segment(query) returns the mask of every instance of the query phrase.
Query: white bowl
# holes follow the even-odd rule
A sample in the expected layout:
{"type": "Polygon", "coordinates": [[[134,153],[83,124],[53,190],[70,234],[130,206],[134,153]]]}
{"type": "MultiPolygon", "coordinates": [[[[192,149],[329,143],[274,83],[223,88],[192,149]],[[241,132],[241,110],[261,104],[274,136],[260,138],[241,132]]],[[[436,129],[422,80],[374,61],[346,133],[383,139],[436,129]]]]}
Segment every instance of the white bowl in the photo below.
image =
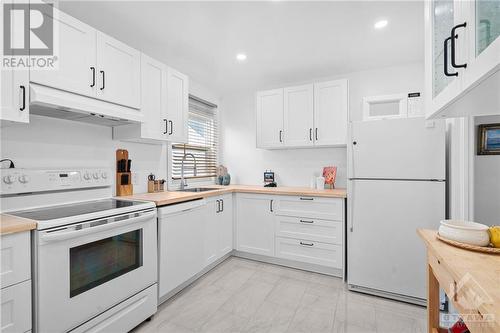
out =
{"type": "Polygon", "coordinates": [[[469,221],[459,220],[442,220],[439,229],[439,235],[444,238],[468,244],[472,245],[481,246],[488,246],[490,242],[488,231],[489,227],[483,224],[478,223],[469,221]]]}

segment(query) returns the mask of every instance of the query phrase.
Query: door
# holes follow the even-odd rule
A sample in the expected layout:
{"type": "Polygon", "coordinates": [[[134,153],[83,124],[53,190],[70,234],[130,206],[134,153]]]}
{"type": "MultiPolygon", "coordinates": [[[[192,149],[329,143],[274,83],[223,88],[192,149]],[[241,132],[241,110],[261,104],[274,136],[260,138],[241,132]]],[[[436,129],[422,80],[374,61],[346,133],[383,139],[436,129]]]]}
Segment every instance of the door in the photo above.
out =
{"type": "Polygon", "coordinates": [[[168,68],[167,85],[167,106],[168,138],[171,142],[180,143],[187,143],[188,127],[189,93],[189,81],[187,76],[171,68],[168,68]]]}
{"type": "Polygon", "coordinates": [[[203,220],[204,228],[204,235],[203,239],[204,245],[204,267],[205,267],[216,261],[218,258],[218,241],[220,230],[220,202],[220,198],[213,197],[207,200],[207,205],[208,209],[205,216],[203,220]]]}
{"type": "Polygon", "coordinates": [[[462,3],[464,14],[464,20],[467,24],[466,28],[457,31],[463,34],[468,34],[469,44],[463,46],[468,50],[467,69],[464,73],[464,88],[467,88],[490,74],[500,70],[500,1],[492,1],[476,0],[474,1],[467,1],[462,3]]]}
{"type": "Polygon", "coordinates": [[[350,161],[349,178],[422,179],[445,179],[445,120],[439,120],[427,122],[422,118],[411,118],[407,119],[397,119],[376,121],[352,122],[352,128],[350,148],[350,161]]]}
{"type": "Polygon", "coordinates": [[[313,133],[314,129],[313,120],[313,84],[309,84],[295,87],[284,88],[284,121],[285,145],[291,147],[296,147],[309,146],[313,145],[313,133]]]}
{"type": "Polygon", "coordinates": [[[350,182],[349,191],[348,257],[348,284],[424,299],[426,298],[426,253],[424,245],[418,238],[416,232],[417,228],[437,229],[440,221],[445,218],[445,182],[356,180],[350,182]]]}
{"type": "MultiPolygon", "coordinates": [[[[5,67],[0,68],[0,85],[1,89],[0,102],[0,120],[27,123],[29,122],[29,70],[16,70],[5,67]]],[[[13,40],[10,42],[15,43],[15,37],[23,36],[25,35],[15,30],[11,33],[13,40]]],[[[12,22],[13,29],[22,28],[22,24],[16,24],[12,22]]],[[[3,36],[3,24],[0,25],[0,35],[3,36]]],[[[3,17],[3,2],[0,11],[0,17],[3,17]]],[[[16,20],[16,16],[12,14],[12,20],[16,20]]]]}
{"type": "Polygon", "coordinates": [[[133,108],[140,109],[140,103],[140,52],[117,40],[100,32],[97,32],[97,57],[98,73],[96,74],[97,98],[114,103],[133,108]]]}
{"type": "Polygon", "coordinates": [[[314,84],[314,142],[316,146],[330,146],[345,145],[347,141],[348,105],[348,84],[347,80],[337,80],[314,84]]]}
{"type": "Polygon", "coordinates": [[[233,250],[233,211],[232,194],[221,196],[220,201],[220,211],[218,214],[218,228],[219,232],[218,245],[218,256],[221,257],[233,250]]]}
{"type": "Polygon", "coordinates": [[[273,90],[258,92],[256,96],[257,142],[257,148],[273,148],[282,147],[284,142],[283,123],[284,112],[283,99],[283,89],[277,89],[273,90]]]}
{"type": "Polygon", "coordinates": [[[141,111],[144,116],[142,127],[142,137],[152,139],[167,140],[167,121],[166,117],[167,105],[166,70],[166,66],[163,64],[141,53],[141,111]]]}
{"type": "Polygon", "coordinates": [[[236,244],[237,250],[250,253],[270,256],[274,256],[274,208],[275,200],[272,196],[258,195],[237,195],[237,217],[236,244]]]}
{"type": "Polygon", "coordinates": [[[151,211],[135,212],[97,220],[36,232],[37,254],[36,261],[38,284],[35,299],[37,306],[37,332],[57,332],[68,331],[140,291],[157,282],[157,244],[156,209],[151,211]]]}
{"type": "Polygon", "coordinates": [[[97,85],[96,48],[96,30],[72,17],[54,8],[54,18],[45,17],[44,19],[53,20],[59,32],[59,40],[55,43],[58,49],[57,69],[51,70],[32,70],[30,74],[30,81],[54,88],[59,89],[86,96],[95,97],[97,85]]]}
{"type": "MultiPolygon", "coordinates": [[[[202,270],[204,266],[205,250],[204,240],[205,236],[205,229],[204,224],[209,214],[208,207],[205,203],[200,203],[200,205],[194,208],[188,208],[190,204],[179,204],[186,205],[187,209],[178,212],[160,216],[158,224],[159,252],[159,298],[163,297],[202,270]]],[[[162,214],[160,209],[159,214],[162,214]]]]}

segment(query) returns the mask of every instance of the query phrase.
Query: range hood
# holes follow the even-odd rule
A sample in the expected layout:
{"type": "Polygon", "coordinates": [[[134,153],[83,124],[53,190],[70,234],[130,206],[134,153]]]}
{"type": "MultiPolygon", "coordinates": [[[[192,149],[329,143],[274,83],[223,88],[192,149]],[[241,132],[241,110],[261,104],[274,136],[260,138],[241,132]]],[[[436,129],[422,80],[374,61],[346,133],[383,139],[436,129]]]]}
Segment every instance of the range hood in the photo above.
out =
{"type": "Polygon", "coordinates": [[[72,93],[57,89],[52,88],[37,84],[31,82],[30,87],[30,113],[43,116],[89,123],[105,126],[118,126],[142,122],[143,116],[140,110],[72,93]]]}

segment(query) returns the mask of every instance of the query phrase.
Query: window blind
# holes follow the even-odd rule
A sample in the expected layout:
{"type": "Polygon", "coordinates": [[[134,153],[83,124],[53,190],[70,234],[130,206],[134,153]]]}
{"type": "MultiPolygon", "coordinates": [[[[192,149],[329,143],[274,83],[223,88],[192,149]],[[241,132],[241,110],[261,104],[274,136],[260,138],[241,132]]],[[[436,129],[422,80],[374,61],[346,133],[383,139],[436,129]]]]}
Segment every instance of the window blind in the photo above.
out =
{"type": "Polygon", "coordinates": [[[184,162],[184,176],[186,179],[199,178],[211,178],[216,176],[216,170],[218,158],[218,137],[217,114],[217,107],[210,103],[201,100],[193,96],[189,96],[189,102],[188,125],[188,139],[187,144],[172,143],[172,179],[176,180],[181,179],[181,164],[183,156],[187,153],[193,154],[196,158],[197,174],[194,174],[194,161],[192,156],[187,156],[184,162]]]}

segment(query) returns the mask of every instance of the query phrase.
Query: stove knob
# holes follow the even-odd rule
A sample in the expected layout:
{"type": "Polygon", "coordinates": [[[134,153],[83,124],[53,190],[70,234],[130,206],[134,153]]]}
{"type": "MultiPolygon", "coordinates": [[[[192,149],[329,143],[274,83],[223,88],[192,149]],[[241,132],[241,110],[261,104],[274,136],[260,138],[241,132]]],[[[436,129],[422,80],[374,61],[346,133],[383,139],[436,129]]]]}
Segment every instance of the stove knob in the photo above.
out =
{"type": "Polygon", "coordinates": [[[93,172],[93,178],[97,180],[98,178],[99,180],[99,173],[95,172],[94,174],[93,172]]]}
{"type": "Polygon", "coordinates": [[[91,177],[89,173],[87,172],[86,172],[83,177],[85,180],[90,180],[91,177]]]}
{"type": "Polygon", "coordinates": [[[9,185],[14,183],[15,179],[14,176],[10,175],[8,175],[3,177],[3,181],[5,184],[9,184],[9,185]]]}
{"type": "Polygon", "coordinates": [[[30,179],[29,180],[29,176],[25,175],[22,175],[18,177],[19,182],[24,184],[28,183],[30,179]]]}
{"type": "Polygon", "coordinates": [[[106,172],[102,172],[101,175],[101,176],[103,179],[107,179],[107,177],[108,177],[106,172]]]}

